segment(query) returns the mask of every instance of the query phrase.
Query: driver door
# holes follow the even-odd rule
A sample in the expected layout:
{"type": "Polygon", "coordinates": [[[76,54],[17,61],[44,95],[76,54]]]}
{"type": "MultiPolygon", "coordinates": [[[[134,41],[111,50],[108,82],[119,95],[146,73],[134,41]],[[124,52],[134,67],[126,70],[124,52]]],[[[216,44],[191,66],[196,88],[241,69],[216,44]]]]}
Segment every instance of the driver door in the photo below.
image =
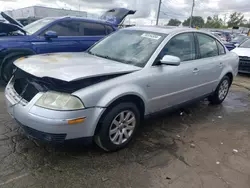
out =
{"type": "Polygon", "coordinates": [[[194,35],[192,32],[179,34],[173,37],[162,50],[158,57],[156,62],[163,58],[164,55],[171,55],[179,57],[181,60],[180,66],[173,66],[169,65],[157,64],[153,66],[149,69],[151,77],[151,83],[148,85],[150,86],[148,94],[150,99],[150,106],[149,104],[150,113],[156,112],[162,110],[166,108],[180,104],[190,100],[196,98],[197,96],[195,89],[199,82],[199,78],[197,76],[196,67],[199,60],[196,59],[197,56],[195,44],[194,35]]]}

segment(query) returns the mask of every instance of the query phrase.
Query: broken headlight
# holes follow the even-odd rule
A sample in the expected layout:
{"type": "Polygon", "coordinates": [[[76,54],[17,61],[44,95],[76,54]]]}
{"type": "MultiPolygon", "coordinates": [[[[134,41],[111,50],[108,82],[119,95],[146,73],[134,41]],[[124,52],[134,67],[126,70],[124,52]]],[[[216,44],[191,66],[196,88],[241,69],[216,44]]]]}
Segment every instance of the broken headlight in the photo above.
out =
{"type": "Polygon", "coordinates": [[[75,96],[68,94],[56,92],[46,92],[39,98],[35,105],[41,107],[54,110],[77,110],[85,108],[81,100],[75,96]]]}

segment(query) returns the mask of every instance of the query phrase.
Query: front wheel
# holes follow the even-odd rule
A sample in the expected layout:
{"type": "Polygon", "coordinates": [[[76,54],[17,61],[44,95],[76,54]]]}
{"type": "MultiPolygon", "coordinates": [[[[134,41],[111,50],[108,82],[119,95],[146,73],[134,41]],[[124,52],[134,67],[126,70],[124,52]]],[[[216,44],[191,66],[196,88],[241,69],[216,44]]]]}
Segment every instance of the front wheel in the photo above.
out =
{"type": "Polygon", "coordinates": [[[136,130],[140,123],[140,113],[136,105],[132,103],[128,102],[124,102],[117,105],[112,108],[107,112],[100,125],[101,127],[99,131],[95,137],[96,144],[100,147],[106,151],[115,151],[124,148],[131,140],[134,136],[136,130]]]}
{"type": "Polygon", "coordinates": [[[217,88],[213,94],[214,95],[212,95],[208,98],[212,105],[213,104],[221,104],[223,102],[227,95],[230,87],[231,82],[229,77],[228,76],[224,76],[220,82],[217,88]]]}

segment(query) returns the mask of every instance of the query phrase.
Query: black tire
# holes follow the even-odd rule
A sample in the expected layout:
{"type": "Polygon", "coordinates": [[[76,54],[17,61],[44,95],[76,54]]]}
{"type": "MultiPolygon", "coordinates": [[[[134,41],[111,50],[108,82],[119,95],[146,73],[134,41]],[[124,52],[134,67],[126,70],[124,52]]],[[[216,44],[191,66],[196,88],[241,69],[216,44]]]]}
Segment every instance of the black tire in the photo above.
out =
{"type": "Polygon", "coordinates": [[[125,102],[118,104],[110,109],[109,108],[107,114],[106,112],[104,118],[99,123],[100,129],[96,135],[95,137],[95,141],[97,145],[101,148],[106,151],[116,151],[121,149],[125,147],[133,138],[137,129],[140,124],[141,115],[137,107],[134,103],[128,102],[125,102]],[[112,125],[113,120],[122,112],[128,110],[132,112],[133,112],[136,121],[135,126],[135,127],[131,135],[128,139],[128,140],[123,143],[119,145],[113,143],[110,138],[109,134],[110,128],[112,125]]]}
{"type": "Polygon", "coordinates": [[[5,85],[6,84],[7,84],[11,78],[13,73],[13,71],[15,67],[13,63],[14,63],[14,61],[23,56],[14,56],[16,57],[12,57],[6,60],[6,63],[5,61],[1,68],[1,78],[5,85]]]}
{"type": "Polygon", "coordinates": [[[222,103],[225,99],[228,93],[229,89],[231,85],[231,81],[229,77],[228,76],[224,76],[217,87],[215,91],[208,99],[209,100],[211,104],[217,105],[222,103]],[[222,98],[219,97],[219,92],[220,88],[224,82],[227,82],[228,84],[228,88],[224,97],[222,98]]]}

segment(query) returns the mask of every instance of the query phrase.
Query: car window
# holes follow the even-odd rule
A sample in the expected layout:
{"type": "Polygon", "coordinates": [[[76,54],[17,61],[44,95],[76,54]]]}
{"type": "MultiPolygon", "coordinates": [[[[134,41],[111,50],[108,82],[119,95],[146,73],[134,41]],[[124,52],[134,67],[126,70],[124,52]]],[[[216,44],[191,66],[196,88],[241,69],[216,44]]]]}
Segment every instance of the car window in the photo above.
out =
{"type": "Polygon", "coordinates": [[[219,55],[222,55],[226,53],[224,46],[220,43],[221,42],[216,41],[218,47],[219,55]]]}
{"type": "Polygon", "coordinates": [[[104,25],[96,23],[86,22],[81,22],[80,27],[80,31],[81,35],[88,36],[101,36],[106,35],[106,30],[104,26],[104,25]]]}
{"type": "Polygon", "coordinates": [[[41,19],[34,22],[23,27],[24,30],[28,32],[28,34],[33,34],[35,33],[47,25],[56,20],[56,18],[43,18],[45,19],[41,19]]]}
{"type": "Polygon", "coordinates": [[[238,47],[241,48],[250,48],[250,39],[249,39],[245,41],[238,47]]]}
{"type": "Polygon", "coordinates": [[[122,29],[113,33],[98,43],[88,50],[88,53],[97,56],[112,60],[122,63],[128,64],[141,67],[144,67],[152,55],[165,38],[167,35],[163,33],[147,32],[149,31],[125,30],[122,29]]]}
{"type": "Polygon", "coordinates": [[[111,26],[106,25],[106,29],[107,33],[108,34],[112,33],[114,30],[111,26]]]}
{"type": "Polygon", "coordinates": [[[63,21],[59,22],[47,29],[44,33],[47,31],[54,31],[56,32],[58,36],[80,36],[79,29],[80,22],[74,21],[63,21]]]}
{"type": "Polygon", "coordinates": [[[182,61],[186,61],[195,59],[196,52],[195,51],[195,46],[194,37],[193,33],[186,33],[184,34],[180,34],[174,37],[169,41],[160,54],[160,58],[161,58],[165,55],[171,55],[179,57],[181,60],[182,61]]]}
{"type": "Polygon", "coordinates": [[[201,58],[204,58],[216,56],[218,55],[218,50],[217,45],[215,39],[214,39],[211,37],[205,34],[203,34],[197,33],[197,36],[199,44],[200,54],[201,58]]]}

